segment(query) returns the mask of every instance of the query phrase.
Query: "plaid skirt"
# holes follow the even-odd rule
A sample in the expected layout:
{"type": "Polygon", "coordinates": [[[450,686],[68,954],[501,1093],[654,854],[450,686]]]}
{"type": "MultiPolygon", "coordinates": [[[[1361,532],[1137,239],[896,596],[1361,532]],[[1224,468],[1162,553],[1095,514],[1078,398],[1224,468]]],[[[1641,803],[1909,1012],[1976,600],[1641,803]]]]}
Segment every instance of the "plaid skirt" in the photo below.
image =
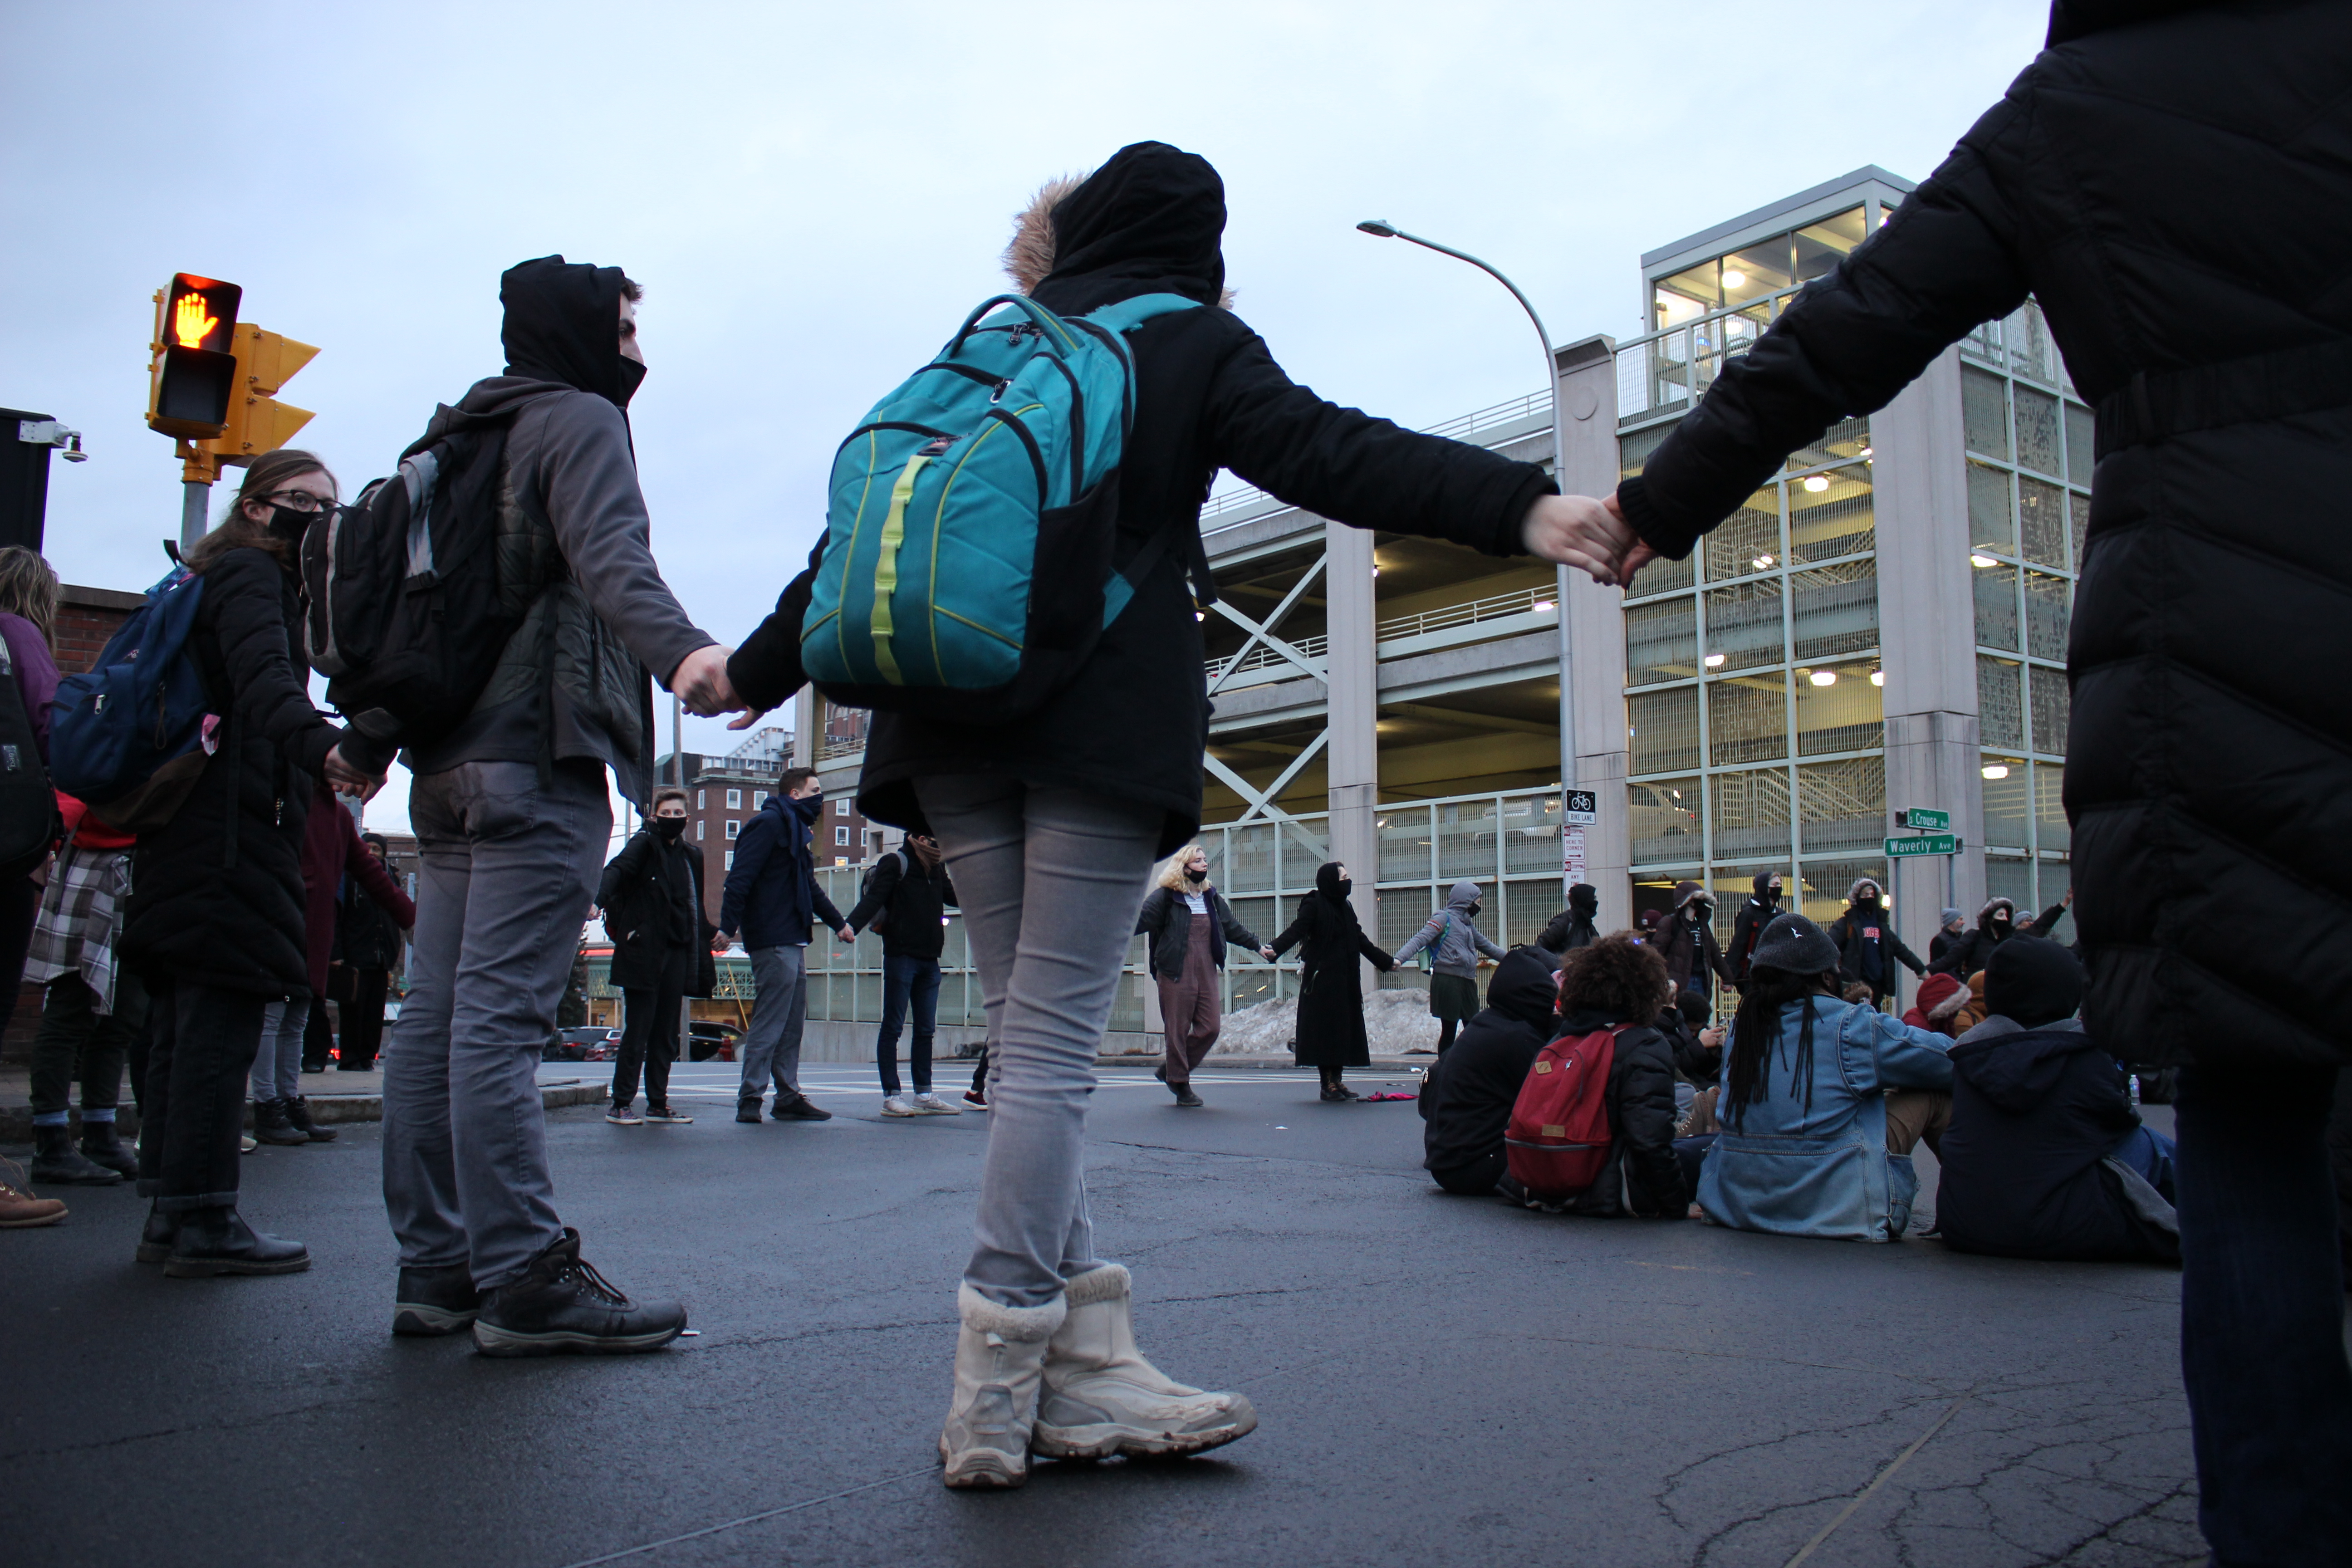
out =
{"type": "Polygon", "coordinates": [[[38,907],[23,977],[26,983],[43,984],[62,976],[78,974],[97,996],[95,1011],[103,1015],[111,1012],[115,992],[115,943],[131,889],[131,850],[89,847],[68,843],[57,860],[38,907]]]}

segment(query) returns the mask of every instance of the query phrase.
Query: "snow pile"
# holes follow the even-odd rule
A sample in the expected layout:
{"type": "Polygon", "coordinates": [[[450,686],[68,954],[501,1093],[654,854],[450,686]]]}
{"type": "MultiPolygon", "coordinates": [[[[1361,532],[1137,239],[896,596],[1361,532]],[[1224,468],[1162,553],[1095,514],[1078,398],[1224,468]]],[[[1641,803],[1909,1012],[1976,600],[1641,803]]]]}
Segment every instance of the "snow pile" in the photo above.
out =
{"type": "MultiPolygon", "coordinates": [[[[1427,994],[1418,990],[1378,990],[1368,994],[1363,1006],[1370,1053],[1375,1057],[1402,1055],[1415,1048],[1433,1051],[1440,1025],[1429,1013],[1427,994]]],[[[1224,1016],[1222,1033],[1211,1055],[1278,1055],[1291,1052],[1296,1036],[1297,1001],[1276,1000],[1261,1003],[1224,1016]]]]}

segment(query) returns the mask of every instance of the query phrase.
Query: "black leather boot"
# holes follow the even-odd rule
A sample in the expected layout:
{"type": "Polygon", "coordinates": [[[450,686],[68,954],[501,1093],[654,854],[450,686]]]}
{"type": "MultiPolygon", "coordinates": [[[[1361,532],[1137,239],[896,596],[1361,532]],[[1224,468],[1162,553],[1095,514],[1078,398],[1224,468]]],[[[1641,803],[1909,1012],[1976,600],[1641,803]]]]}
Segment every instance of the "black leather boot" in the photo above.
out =
{"type": "Polygon", "coordinates": [[[670,1342],[687,1326],[687,1311],[677,1301],[635,1302],[581,1258],[579,1232],[567,1227],[561,1237],[531,1260],[520,1276],[486,1294],[473,1328],[478,1347],[487,1356],[526,1356],[562,1353],[622,1353],[655,1350],[670,1342]]]}
{"type": "Polygon", "coordinates": [[[399,1270],[393,1332],[401,1336],[444,1336],[462,1330],[476,1321],[484,1296],[474,1285],[469,1264],[460,1263],[433,1268],[403,1268],[399,1270]]]}
{"type": "Polygon", "coordinates": [[[145,1220],[135,1255],[136,1262],[160,1264],[168,1258],[179,1229],[180,1215],[177,1211],[163,1211],[151,1203],[151,1210],[145,1220]]]}
{"type": "Polygon", "coordinates": [[[122,1173],[91,1162],[75,1149],[71,1128],[61,1124],[35,1127],[37,1152],[31,1166],[31,1180],[45,1184],[113,1185],[122,1181],[122,1173]]]}
{"type": "Polygon", "coordinates": [[[311,1261],[303,1243],[255,1232],[232,1205],[185,1210],[163,1271],[173,1278],[200,1278],[224,1274],[276,1275],[307,1270],[311,1261]]]}
{"type": "Polygon", "coordinates": [[[290,1101],[273,1100],[255,1102],[253,1135],[259,1143],[281,1146],[307,1145],[310,1141],[309,1135],[296,1129],[289,1118],[287,1108],[290,1101]]]}
{"type": "Polygon", "coordinates": [[[79,1144],[80,1152],[92,1163],[116,1172],[125,1178],[136,1178],[137,1162],[133,1151],[120,1142],[113,1121],[91,1121],[85,1120],[79,1144]]]}
{"type": "Polygon", "coordinates": [[[336,1141],[337,1131],[314,1124],[303,1097],[295,1097],[279,1102],[291,1128],[305,1134],[309,1142],[324,1142],[336,1141]]]}

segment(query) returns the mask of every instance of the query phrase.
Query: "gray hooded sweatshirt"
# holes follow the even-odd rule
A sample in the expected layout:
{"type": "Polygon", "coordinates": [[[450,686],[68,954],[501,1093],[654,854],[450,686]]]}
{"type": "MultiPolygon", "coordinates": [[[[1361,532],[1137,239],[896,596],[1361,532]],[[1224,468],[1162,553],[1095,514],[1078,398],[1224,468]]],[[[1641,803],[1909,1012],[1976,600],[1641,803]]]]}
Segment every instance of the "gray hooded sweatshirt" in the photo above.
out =
{"type": "Polygon", "coordinates": [[[1401,965],[1426,947],[1433,952],[1433,967],[1437,973],[1475,980],[1480,953],[1500,962],[1507,952],[1478,930],[1469,910],[1482,897],[1477,882],[1464,879],[1452,885],[1446,908],[1433,917],[1394,953],[1395,962],[1401,965]]]}

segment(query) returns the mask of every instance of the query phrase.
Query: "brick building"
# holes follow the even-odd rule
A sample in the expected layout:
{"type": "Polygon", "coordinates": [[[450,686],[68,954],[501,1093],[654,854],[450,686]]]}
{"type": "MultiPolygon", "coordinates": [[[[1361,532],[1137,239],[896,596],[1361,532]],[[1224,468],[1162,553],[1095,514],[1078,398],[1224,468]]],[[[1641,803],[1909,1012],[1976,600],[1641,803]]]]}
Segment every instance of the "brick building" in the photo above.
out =
{"type": "MultiPolygon", "coordinates": [[[[705,858],[707,913],[716,922],[724,877],[732,865],[732,846],[744,826],[775,790],[793,752],[791,731],[777,727],[756,731],[732,752],[720,755],[690,752],[658,759],[656,777],[662,784],[682,775],[689,795],[687,841],[698,845],[705,858]]],[[[828,799],[814,847],[818,866],[858,866],[876,855],[879,831],[856,812],[854,799],[828,799]]]]}

